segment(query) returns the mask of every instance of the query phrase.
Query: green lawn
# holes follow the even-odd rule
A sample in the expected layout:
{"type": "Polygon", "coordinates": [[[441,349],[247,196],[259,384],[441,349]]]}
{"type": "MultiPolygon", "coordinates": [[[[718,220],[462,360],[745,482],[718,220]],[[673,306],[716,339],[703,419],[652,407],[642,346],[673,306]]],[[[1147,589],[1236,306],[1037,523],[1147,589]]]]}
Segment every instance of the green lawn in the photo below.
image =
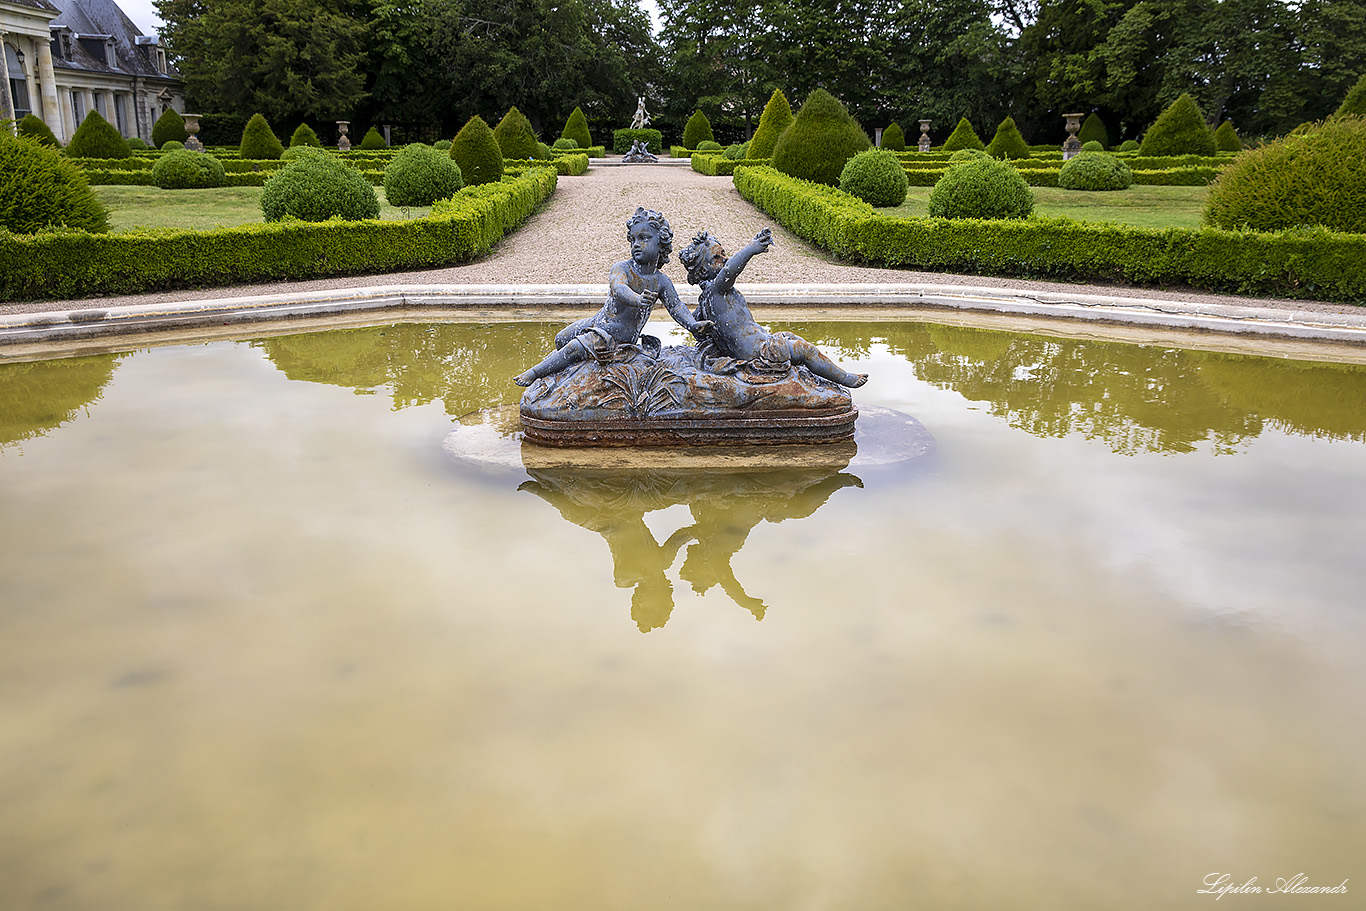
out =
{"type": "MultiPolygon", "coordinates": [[[[239,187],[193,190],[163,190],[152,186],[101,186],[92,187],[100,199],[111,210],[110,227],[116,232],[140,229],[190,229],[199,230],[263,222],[260,204],[261,187],[239,187]]],[[[404,210],[387,205],[382,187],[375,187],[381,203],[380,219],[416,218],[430,214],[430,207],[420,207],[404,210]]]]}
{"type": "MultiPolygon", "coordinates": [[[[1161,228],[1174,227],[1199,228],[1208,187],[1170,186],[1134,186],[1124,191],[1077,191],[1048,187],[1034,187],[1036,214],[1053,217],[1066,217],[1078,220],[1116,222],[1141,227],[1161,228]]],[[[930,187],[910,187],[905,204],[896,208],[878,210],[884,213],[907,217],[924,217],[927,213],[930,187]]]]}

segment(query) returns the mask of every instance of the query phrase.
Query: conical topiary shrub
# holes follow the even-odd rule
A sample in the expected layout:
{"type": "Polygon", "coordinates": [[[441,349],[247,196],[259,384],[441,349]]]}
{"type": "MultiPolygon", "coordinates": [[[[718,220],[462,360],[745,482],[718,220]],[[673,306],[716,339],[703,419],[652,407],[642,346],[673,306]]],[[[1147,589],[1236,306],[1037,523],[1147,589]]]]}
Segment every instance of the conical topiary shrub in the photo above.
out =
{"type": "Polygon", "coordinates": [[[1230,121],[1224,121],[1214,133],[1214,138],[1216,150],[1222,152],[1237,152],[1242,150],[1243,144],[1230,121]]]}
{"type": "Polygon", "coordinates": [[[92,109],[86,116],[72,137],[67,148],[67,154],[75,158],[120,159],[131,157],[131,149],[116,128],[110,124],[96,111],[92,109]]]}
{"type": "Polygon", "coordinates": [[[384,149],[388,147],[383,136],[376,127],[371,126],[363,136],[360,148],[367,151],[375,151],[384,149]]]}
{"type": "Polygon", "coordinates": [[[958,123],[954,130],[944,144],[941,150],[951,152],[966,149],[985,150],[985,145],[975,132],[967,118],[963,116],[958,123]]]}
{"type": "Polygon", "coordinates": [[[494,137],[501,151],[502,159],[535,159],[538,155],[538,142],[530,121],[513,105],[493,130],[494,137]]]}
{"type": "Polygon", "coordinates": [[[858,153],[872,147],[871,140],[840,102],[824,89],[815,89],[809,95],[790,126],[780,136],[773,152],[773,167],[790,176],[836,187],[845,164],[858,153]]]}
{"type": "Polygon", "coordinates": [[[1212,156],[1216,151],[1213,134],[1202,112],[1192,96],[1187,93],[1182,95],[1161,114],[1143,137],[1139,153],[1144,156],[1160,156],[1191,155],[1212,156]]]}
{"type": "Polygon", "coordinates": [[[466,186],[498,182],[503,178],[503,154],[492,130],[482,118],[475,114],[462,128],[453,141],[448,154],[459,167],[466,186]]]}
{"type": "Polygon", "coordinates": [[[592,146],[592,139],[587,120],[580,107],[576,106],[567,119],[561,138],[574,140],[580,149],[586,149],[592,146]]]}
{"type": "Polygon", "coordinates": [[[101,234],[108,230],[108,213],[90,188],[84,170],[53,148],[47,147],[28,137],[11,135],[7,130],[0,130],[0,228],[19,234],[30,234],[52,226],[63,226],[101,234]]]}
{"type": "Polygon", "coordinates": [[[904,134],[902,130],[896,122],[892,122],[883,132],[881,139],[881,147],[886,150],[891,151],[904,151],[906,147],[904,134]]]}
{"type": "Polygon", "coordinates": [[[775,89],[762,112],[758,126],[750,141],[747,157],[754,159],[766,159],[771,158],[778,139],[794,119],[787,99],[781,90],[775,89]]]}
{"type": "Polygon", "coordinates": [[[1013,118],[1008,116],[999,124],[993,139],[986,149],[987,154],[995,158],[1019,160],[1031,157],[1028,145],[1018,129],[1013,118]]]}
{"type": "Polygon", "coordinates": [[[1108,150],[1111,144],[1108,129],[1098,114],[1092,112],[1084,121],[1077,135],[1078,140],[1084,145],[1088,141],[1099,142],[1103,149],[1108,150]]]}
{"type": "Polygon", "coordinates": [[[705,141],[716,141],[708,117],[698,108],[686,123],[682,139],[683,148],[694,150],[699,148],[699,144],[705,141]]]}
{"type": "Polygon", "coordinates": [[[1332,116],[1339,117],[1351,115],[1366,116],[1366,74],[1362,74],[1356,83],[1348,92],[1342,103],[1332,116]]]}
{"type": "Polygon", "coordinates": [[[189,135],[185,128],[183,116],[173,109],[168,108],[153,124],[151,137],[153,146],[160,149],[167,141],[177,141],[183,143],[187,140],[189,135]]]}
{"type": "Polygon", "coordinates": [[[16,128],[18,135],[28,137],[47,147],[55,149],[60,148],[60,143],[45,122],[35,115],[30,113],[24,116],[19,122],[16,128]]]}
{"type": "Polygon", "coordinates": [[[244,128],[239,148],[239,157],[248,160],[278,160],[285,149],[280,141],[275,135],[264,117],[258,113],[250,118],[244,128]]]}
{"type": "Polygon", "coordinates": [[[291,148],[303,146],[307,146],[321,149],[322,145],[314,130],[305,123],[301,123],[296,129],[292,135],[289,144],[291,148]]]}

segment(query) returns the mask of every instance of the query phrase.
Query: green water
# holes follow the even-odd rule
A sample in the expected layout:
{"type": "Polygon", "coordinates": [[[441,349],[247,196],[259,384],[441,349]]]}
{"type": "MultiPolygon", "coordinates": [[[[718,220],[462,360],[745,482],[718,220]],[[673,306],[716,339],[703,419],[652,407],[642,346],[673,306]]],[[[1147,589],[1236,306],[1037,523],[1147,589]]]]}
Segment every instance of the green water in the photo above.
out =
{"type": "Polygon", "coordinates": [[[1216,872],[1266,887],[1298,874],[1348,895],[1227,895],[1214,906],[1353,907],[1366,889],[1366,566],[1366,367],[914,323],[829,322],[789,325],[872,379],[856,400],[915,415],[937,441],[934,453],[902,465],[763,473],[478,470],[452,459],[441,446],[461,415],[518,400],[510,378],[546,351],[558,323],[398,325],[138,350],[0,367],[0,908],[79,909],[1197,908],[1216,902],[1201,881],[1216,872]]]}

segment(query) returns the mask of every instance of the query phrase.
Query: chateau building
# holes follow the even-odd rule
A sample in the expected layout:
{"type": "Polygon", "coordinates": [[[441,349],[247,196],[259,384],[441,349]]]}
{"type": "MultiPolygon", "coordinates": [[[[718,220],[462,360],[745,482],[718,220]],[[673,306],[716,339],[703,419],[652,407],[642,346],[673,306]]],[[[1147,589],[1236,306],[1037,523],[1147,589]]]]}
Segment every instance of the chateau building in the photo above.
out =
{"type": "Polygon", "coordinates": [[[0,34],[7,77],[0,93],[0,120],[18,120],[30,113],[40,117],[64,144],[92,108],[126,136],[150,141],[152,125],[166,109],[184,110],[184,85],[175,69],[169,65],[159,37],[143,35],[113,0],[0,0],[0,34]]]}

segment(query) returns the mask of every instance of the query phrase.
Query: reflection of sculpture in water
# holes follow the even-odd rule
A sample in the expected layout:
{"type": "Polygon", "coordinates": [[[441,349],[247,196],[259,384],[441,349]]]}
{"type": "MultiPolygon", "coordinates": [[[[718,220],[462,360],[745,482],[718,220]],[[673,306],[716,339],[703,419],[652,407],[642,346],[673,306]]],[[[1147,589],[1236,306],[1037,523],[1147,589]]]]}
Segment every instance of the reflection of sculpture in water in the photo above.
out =
{"type": "Polygon", "coordinates": [[[810,517],[839,488],[863,485],[857,477],[831,468],[738,473],[699,471],[664,471],[612,473],[558,469],[528,469],[535,479],[523,483],[519,489],[534,493],[557,508],[565,519],[603,535],[613,556],[615,585],[633,588],[631,617],[643,633],[664,626],[674,608],[672,584],[666,575],[683,544],[691,542],[679,574],[699,595],[718,585],[733,600],[761,620],[767,608],[763,601],[746,593],[730,563],[758,523],[810,517]],[[645,514],[679,504],[688,504],[695,522],[675,531],[662,543],[658,542],[644,521],[645,514]]]}

